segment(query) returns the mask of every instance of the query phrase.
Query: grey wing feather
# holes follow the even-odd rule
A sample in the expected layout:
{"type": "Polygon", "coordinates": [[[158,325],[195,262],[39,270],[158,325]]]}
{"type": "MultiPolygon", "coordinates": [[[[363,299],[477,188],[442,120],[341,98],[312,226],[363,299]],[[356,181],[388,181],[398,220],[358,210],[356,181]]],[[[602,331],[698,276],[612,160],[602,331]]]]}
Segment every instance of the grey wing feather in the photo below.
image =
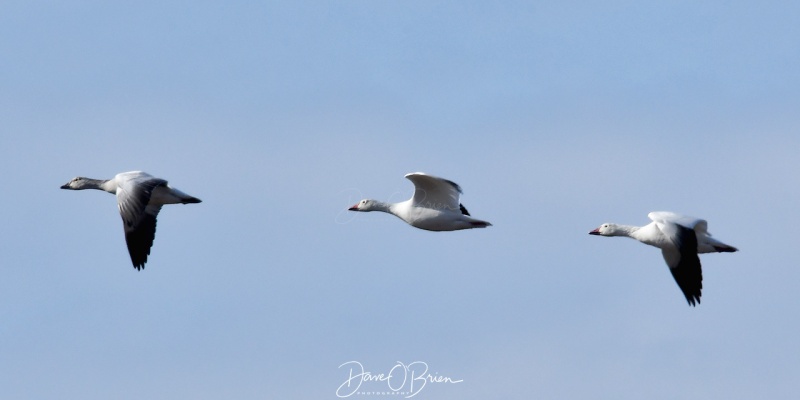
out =
{"type": "Polygon", "coordinates": [[[158,178],[151,178],[147,179],[133,180],[125,182],[119,185],[117,192],[118,205],[126,230],[135,227],[138,222],[143,216],[150,200],[153,191],[156,187],[166,185],[168,181],[158,178]]]}

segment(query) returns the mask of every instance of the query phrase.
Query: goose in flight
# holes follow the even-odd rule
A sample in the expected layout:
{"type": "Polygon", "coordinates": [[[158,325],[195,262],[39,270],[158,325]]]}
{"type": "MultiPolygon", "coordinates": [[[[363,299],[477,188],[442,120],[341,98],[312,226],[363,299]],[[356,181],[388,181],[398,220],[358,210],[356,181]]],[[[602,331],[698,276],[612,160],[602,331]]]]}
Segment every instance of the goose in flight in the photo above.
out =
{"type": "Polygon", "coordinates": [[[466,208],[458,201],[462,190],[458,185],[452,181],[418,172],[405,175],[415,186],[415,190],[411,199],[397,203],[387,203],[375,200],[365,199],[349,208],[350,211],[380,211],[389,213],[398,217],[414,227],[431,231],[449,231],[476,228],[484,228],[492,225],[488,222],[472,218],[466,208]]]}
{"type": "Polygon", "coordinates": [[[664,258],[673,276],[689,304],[693,306],[700,302],[702,283],[702,272],[698,253],[735,252],[739,249],[714,239],[707,231],[707,221],[670,212],[652,212],[647,215],[653,221],[643,227],[606,223],[588,233],[592,235],[609,236],[624,236],[632,238],[646,244],[660,248],[664,258]]]}
{"type": "Polygon", "coordinates": [[[64,184],[61,189],[77,190],[90,189],[102,190],[116,195],[119,209],[123,222],[127,246],[134,267],[138,270],[144,268],[155,236],[157,216],[163,204],[179,204],[200,203],[201,200],[180,191],[168,185],[166,180],[154,177],[141,171],[118,173],[114,178],[107,180],[101,180],[82,177],[77,177],[64,184]]]}

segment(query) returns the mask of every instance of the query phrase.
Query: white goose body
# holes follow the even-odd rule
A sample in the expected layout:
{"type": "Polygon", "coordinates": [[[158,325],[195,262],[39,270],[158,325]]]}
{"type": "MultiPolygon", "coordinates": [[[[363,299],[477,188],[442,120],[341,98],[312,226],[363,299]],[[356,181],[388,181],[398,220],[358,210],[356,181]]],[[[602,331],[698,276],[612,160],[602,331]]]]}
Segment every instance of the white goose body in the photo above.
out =
{"type": "Polygon", "coordinates": [[[179,204],[200,203],[200,200],[168,185],[167,181],[140,171],[118,173],[114,178],[107,180],[101,180],[81,177],[77,177],[61,187],[63,189],[76,190],[93,189],[102,190],[116,195],[119,209],[123,222],[128,250],[134,267],[138,270],[143,269],[154,240],[156,228],[156,218],[162,206],[166,204],[179,204]]]}
{"type": "Polygon", "coordinates": [[[698,254],[702,253],[723,252],[734,252],[739,250],[711,237],[707,230],[707,224],[705,220],[669,212],[652,212],[647,215],[653,222],[642,227],[607,223],[589,232],[593,235],[610,236],[623,236],[632,238],[649,245],[660,248],[663,256],[675,279],[685,296],[689,304],[693,306],[700,302],[702,283],[702,272],[698,254]]]}
{"type": "Polygon", "coordinates": [[[397,203],[387,203],[375,200],[365,199],[354,205],[348,210],[365,212],[372,211],[382,211],[396,216],[416,228],[432,231],[448,231],[477,228],[483,228],[492,225],[488,222],[472,218],[464,206],[460,204],[459,199],[462,189],[452,181],[419,172],[405,175],[415,186],[415,192],[411,199],[397,203]]]}

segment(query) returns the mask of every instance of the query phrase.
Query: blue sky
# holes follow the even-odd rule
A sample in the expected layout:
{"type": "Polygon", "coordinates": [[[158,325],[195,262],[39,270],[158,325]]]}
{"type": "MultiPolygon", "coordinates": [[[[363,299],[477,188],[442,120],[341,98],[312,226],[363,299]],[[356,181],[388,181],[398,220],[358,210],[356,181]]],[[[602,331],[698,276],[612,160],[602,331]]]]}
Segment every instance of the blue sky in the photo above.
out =
{"type": "MultiPolygon", "coordinates": [[[[484,399],[488,398],[713,399],[784,398],[794,393],[800,368],[797,255],[800,80],[800,7],[792,2],[606,2],[508,2],[502,5],[462,2],[136,2],[7,2],[0,5],[0,161],[6,180],[0,258],[0,398],[101,399],[336,398],[336,390],[349,376],[341,364],[357,360],[372,374],[386,373],[399,362],[424,361],[435,374],[463,381],[456,384],[427,384],[414,399],[484,399]],[[643,224],[654,210],[669,210],[706,218],[713,236],[740,249],[739,253],[703,255],[704,287],[701,306],[689,308],[657,250],[630,240],[593,237],[586,233],[603,222],[643,224]],[[114,197],[100,192],[66,192],[57,188],[76,175],[103,179],[128,170],[144,170],[203,200],[203,204],[164,207],[147,269],[137,273],[130,264],[114,197]],[[474,216],[494,223],[489,229],[440,233],[417,230],[386,214],[344,211],[362,197],[399,201],[411,196],[412,186],[402,175],[417,170],[445,177],[463,186],[462,201],[474,216]]],[[[386,382],[364,382],[364,390],[386,390],[386,382]]],[[[355,400],[403,396],[353,394],[355,400]]]]}

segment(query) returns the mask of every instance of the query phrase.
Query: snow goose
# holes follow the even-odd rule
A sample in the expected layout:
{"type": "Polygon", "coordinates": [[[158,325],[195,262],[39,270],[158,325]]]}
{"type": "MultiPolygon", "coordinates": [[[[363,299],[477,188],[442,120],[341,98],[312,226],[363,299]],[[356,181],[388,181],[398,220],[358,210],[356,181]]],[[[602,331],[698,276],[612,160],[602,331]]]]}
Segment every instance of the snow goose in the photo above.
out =
{"type": "Polygon", "coordinates": [[[113,179],[105,180],[92,179],[83,177],[76,177],[61,187],[61,189],[77,190],[90,189],[102,190],[116,195],[119,209],[123,222],[127,246],[133,265],[137,270],[141,270],[147,261],[154,238],[156,229],[156,218],[163,204],[179,204],[200,203],[201,200],[180,191],[168,185],[166,180],[154,177],[141,171],[118,173],[113,179]]]}
{"type": "Polygon", "coordinates": [[[660,248],[664,258],[672,274],[690,305],[695,306],[700,300],[702,285],[702,272],[698,253],[735,252],[739,249],[712,238],[711,234],[707,232],[707,224],[706,220],[685,216],[670,212],[652,212],[647,215],[653,222],[641,227],[606,223],[588,233],[592,235],[611,236],[624,236],[632,238],[646,244],[660,248]]]}
{"type": "Polygon", "coordinates": [[[467,210],[459,201],[459,197],[462,192],[460,186],[449,180],[418,172],[405,175],[415,186],[415,190],[411,199],[398,203],[387,203],[375,200],[365,199],[349,208],[350,211],[380,211],[389,213],[398,217],[414,227],[431,231],[449,231],[476,228],[484,228],[492,225],[488,222],[472,218],[467,210]]]}

